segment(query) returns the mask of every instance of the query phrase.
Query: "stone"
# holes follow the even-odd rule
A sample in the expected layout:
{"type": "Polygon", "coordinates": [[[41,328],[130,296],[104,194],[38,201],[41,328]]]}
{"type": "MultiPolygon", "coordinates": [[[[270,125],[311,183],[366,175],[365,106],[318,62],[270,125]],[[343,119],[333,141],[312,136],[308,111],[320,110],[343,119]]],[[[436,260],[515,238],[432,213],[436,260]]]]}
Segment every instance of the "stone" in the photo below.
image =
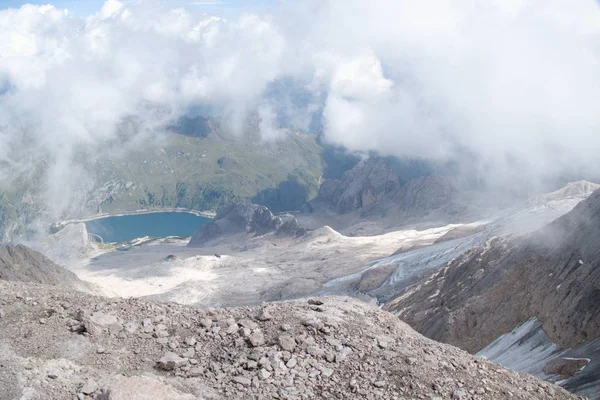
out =
{"type": "Polygon", "coordinates": [[[273,318],[269,311],[265,306],[264,308],[262,308],[259,314],[258,319],[261,321],[267,321],[272,319],[273,318]]]}
{"type": "Polygon", "coordinates": [[[109,333],[111,335],[115,335],[124,329],[118,319],[115,315],[106,313],[101,311],[98,311],[84,318],[83,323],[86,332],[87,332],[91,335],[100,335],[105,333],[109,333]]]}
{"type": "Polygon", "coordinates": [[[201,326],[206,329],[210,329],[212,327],[213,321],[209,319],[205,318],[204,318],[199,321],[200,326],[201,326]]]}
{"type": "Polygon", "coordinates": [[[189,346],[195,346],[195,345],[197,342],[197,340],[193,337],[189,337],[185,339],[185,344],[189,346]]]}
{"type": "Polygon", "coordinates": [[[413,365],[417,364],[418,360],[417,359],[413,357],[410,357],[405,360],[405,362],[409,365],[413,365]]]}
{"type": "Polygon", "coordinates": [[[248,361],[246,364],[246,369],[251,370],[257,369],[258,367],[258,363],[255,361],[248,361]]]}
{"type": "Polygon", "coordinates": [[[186,374],[186,377],[191,378],[199,377],[202,376],[204,371],[200,368],[196,367],[195,368],[191,368],[186,374]]]}
{"type": "Polygon", "coordinates": [[[264,380],[268,379],[271,375],[271,373],[265,369],[263,368],[261,369],[260,369],[258,373],[258,377],[260,380],[264,380]]]}
{"type": "Polygon", "coordinates": [[[336,363],[343,362],[352,351],[351,348],[347,347],[343,347],[341,351],[335,354],[335,361],[336,363]]]}
{"type": "Polygon", "coordinates": [[[86,395],[89,395],[95,392],[99,389],[99,387],[97,383],[94,379],[90,378],[91,379],[88,379],[84,385],[80,390],[80,392],[86,395]]]}
{"type": "Polygon", "coordinates": [[[250,379],[240,376],[236,376],[232,378],[232,382],[240,384],[244,386],[250,386],[252,382],[251,381],[250,379]]]}
{"type": "Polygon", "coordinates": [[[280,335],[278,338],[278,342],[281,348],[286,351],[293,352],[295,352],[294,351],[296,347],[296,342],[294,338],[290,335],[285,334],[287,335],[280,335]]]}
{"type": "Polygon", "coordinates": [[[157,362],[157,366],[161,369],[168,371],[174,370],[175,369],[181,367],[186,364],[188,360],[180,357],[176,354],[172,352],[168,352],[157,362]]]}
{"type": "Polygon", "coordinates": [[[467,394],[465,391],[459,390],[455,390],[452,394],[452,399],[457,400],[466,400],[468,395],[467,394]]]}
{"type": "Polygon", "coordinates": [[[325,352],[324,351],[324,350],[319,347],[315,345],[313,346],[308,346],[306,350],[307,353],[313,356],[318,357],[323,356],[325,352]]]}
{"type": "Polygon", "coordinates": [[[248,336],[248,339],[250,343],[253,347],[258,347],[264,345],[266,341],[262,333],[263,332],[258,331],[248,336]]]}
{"type": "Polygon", "coordinates": [[[258,328],[258,324],[254,321],[249,318],[245,318],[241,320],[238,323],[241,327],[246,328],[252,331],[258,328]]]}

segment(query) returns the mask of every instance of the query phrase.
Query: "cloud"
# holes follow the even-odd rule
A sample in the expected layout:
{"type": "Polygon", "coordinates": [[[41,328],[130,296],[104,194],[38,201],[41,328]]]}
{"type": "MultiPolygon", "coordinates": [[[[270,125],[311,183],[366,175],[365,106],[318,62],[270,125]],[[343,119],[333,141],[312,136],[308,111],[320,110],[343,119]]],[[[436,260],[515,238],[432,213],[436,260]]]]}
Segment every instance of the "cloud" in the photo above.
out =
{"type": "Polygon", "coordinates": [[[257,117],[264,137],[272,139],[285,135],[288,129],[307,128],[316,120],[322,120],[324,139],[352,150],[440,161],[469,161],[466,167],[483,174],[489,181],[538,180],[576,171],[599,170],[600,116],[596,109],[600,99],[600,12],[594,0],[510,1],[431,0],[413,1],[372,0],[366,8],[361,0],[315,0],[284,2],[269,15],[244,13],[228,21],[180,3],[153,1],[127,3],[108,0],[98,13],[82,19],[54,7],[29,5],[0,12],[0,187],[7,187],[16,176],[40,174],[30,166],[37,160],[44,160],[43,178],[55,216],[74,212],[94,181],[94,173],[77,161],[85,154],[93,159],[108,151],[126,155],[128,146],[160,136],[161,128],[190,109],[210,109],[227,116],[240,133],[249,114],[257,117]],[[135,115],[142,121],[136,130],[123,132],[123,120],[135,115]]]}

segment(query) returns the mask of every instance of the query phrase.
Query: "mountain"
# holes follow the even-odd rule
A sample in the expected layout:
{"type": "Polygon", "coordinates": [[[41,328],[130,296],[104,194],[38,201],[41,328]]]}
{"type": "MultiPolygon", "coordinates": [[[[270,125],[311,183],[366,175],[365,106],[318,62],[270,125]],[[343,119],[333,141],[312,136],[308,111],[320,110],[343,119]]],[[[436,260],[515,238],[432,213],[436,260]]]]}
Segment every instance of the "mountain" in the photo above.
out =
{"type": "Polygon", "coordinates": [[[22,245],[8,245],[4,246],[0,246],[0,280],[16,282],[25,282],[59,286],[65,286],[78,289],[89,289],[88,285],[79,279],[75,274],[68,270],[57,265],[40,253],[22,245]]]}
{"type": "Polygon", "coordinates": [[[267,207],[254,204],[247,201],[241,201],[228,204],[222,206],[218,209],[214,219],[210,223],[202,225],[197,233],[193,234],[187,246],[195,247],[202,246],[211,241],[231,235],[243,233],[248,233],[259,236],[268,233],[273,232],[279,235],[296,237],[304,234],[306,230],[298,224],[297,220],[291,216],[283,217],[275,216],[267,207]]]}
{"type": "MultiPolygon", "coordinates": [[[[81,171],[81,176],[74,180],[68,212],[59,218],[76,218],[99,213],[117,213],[143,209],[156,209],[178,207],[199,210],[216,210],[219,206],[244,199],[251,199],[276,211],[294,210],[316,195],[324,164],[321,155],[323,150],[315,135],[291,132],[279,139],[268,141],[261,140],[257,124],[250,122],[245,126],[243,133],[237,134],[230,129],[226,120],[219,118],[197,118],[183,118],[154,140],[133,145],[126,142],[112,144],[102,151],[91,154],[83,149],[73,157],[72,170],[81,171]]],[[[55,222],[57,210],[52,209],[53,199],[48,199],[47,189],[50,179],[45,174],[51,159],[37,159],[29,170],[4,187],[0,181],[0,243],[9,241],[16,236],[29,236],[34,229],[41,230],[55,222]]]]}
{"type": "MultiPolygon", "coordinates": [[[[403,294],[388,301],[385,307],[427,337],[457,346],[471,352],[479,351],[503,335],[535,317],[548,340],[563,349],[575,348],[600,338],[600,228],[600,191],[596,191],[568,213],[540,229],[525,236],[497,236],[461,255],[439,271],[416,283],[403,294]]],[[[586,368],[586,373],[596,374],[594,390],[600,389],[600,374],[595,370],[586,368]]]]}
{"type": "Polygon", "coordinates": [[[508,397],[534,399],[573,399],[577,398],[560,388],[527,375],[511,372],[487,360],[472,356],[456,348],[426,339],[389,314],[360,301],[343,297],[326,297],[290,302],[277,302],[255,307],[203,309],[175,304],[150,302],[137,299],[108,299],[48,286],[0,281],[0,290],[2,347],[0,353],[0,399],[69,399],[73,398],[120,399],[171,399],[178,400],[207,399],[326,398],[332,399],[377,398],[402,398],[503,399],[508,397]]]}
{"type": "Polygon", "coordinates": [[[439,174],[432,170],[408,163],[402,164],[399,160],[377,157],[371,157],[357,163],[339,179],[327,179],[322,182],[317,196],[301,208],[304,215],[299,216],[300,221],[313,228],[317,226],[310,220],[323,221],[339,230],[354,234],[373,234],[403,225],[433,222],[462,222],[475,219],[494,206],[492,203],[480,201],[478,193],[462,185],[451,175],[439,174]],[[377,225],[376,230],[365,228],[367,220],[377,225]]]}

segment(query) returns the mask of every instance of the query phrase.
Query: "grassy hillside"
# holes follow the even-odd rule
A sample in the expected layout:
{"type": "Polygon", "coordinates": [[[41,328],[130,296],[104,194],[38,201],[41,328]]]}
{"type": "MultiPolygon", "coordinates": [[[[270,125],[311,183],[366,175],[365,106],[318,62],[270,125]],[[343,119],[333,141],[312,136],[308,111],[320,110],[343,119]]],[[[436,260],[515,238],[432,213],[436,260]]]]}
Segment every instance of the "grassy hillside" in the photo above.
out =
{"type": "MultiPolygon", "coordinates": [[[[117,213],[145,208],[158,209],[165,207],[180,207],[199,210],[214,210],[219,206],[234,199],[247,198],[269,206],[278,211],[296,209],[316,193],[323,169],[322,148],[317,142],[315,136],[299,133],[289,133],[280,140],[267,142],[261,141],[256,128],[250,127],[244,135],[233,135],[217,120],[196,121],[188,119],[172,132],[124,154],[98,157],[95,161],[83,161],[85,169],[95,176],[93,189],[87,194],[84,204],[74,206],[71,214],[64,214],[63,218],[82,217],[81,213],[90,214],[101,212],[117,213]]],[[[6,241],[8,231],[23,234],[27,232],[24,226],[44,213],[45,202],[41,188],[44,180],[22,181],[20,187],[10,187],[0,191],[0,241],[6,241]]]]}

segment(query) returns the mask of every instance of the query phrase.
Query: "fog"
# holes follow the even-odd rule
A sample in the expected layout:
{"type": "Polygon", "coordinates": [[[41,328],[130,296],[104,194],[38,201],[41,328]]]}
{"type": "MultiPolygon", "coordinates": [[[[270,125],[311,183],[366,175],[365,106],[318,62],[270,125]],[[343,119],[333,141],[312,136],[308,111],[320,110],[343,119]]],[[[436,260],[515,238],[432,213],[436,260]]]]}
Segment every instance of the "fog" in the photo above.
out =
{"type": "Polygon", "coordinates": [[[125,154],[142,141],[160,140],[165,126],[192,110],[210,109],[212,113],[226,116],[233,130],[243,135],[245,121],[251,115],[257,116],[263,140],[278,140],[291,128],[309,130],[318,120],[325,140],[354,152],[369,152],[441,162],[455,162],[492,185],[532,185],[561,176],[590,176],[599,170],[600,86],[600,10],[594,0],[501,1],[477,2],[466,0],[389,1],[326,0],[278,3],[268,14],[243,13],[229,20],[205,14],[182,3],[144,1],[124,3],[108,0],[99,12],[83,19],[49,5],[0,10],[0,189],[9,190],[23,180],[34,181],[44,188],[48,208],[54,219],[79,210],[95,179],[93,172],[82,167],[81,158],[88,161],[105,154],[125,154]],[[135,115],[140,122],[135,129],[124,129],[123,120],[135,115]]]}

